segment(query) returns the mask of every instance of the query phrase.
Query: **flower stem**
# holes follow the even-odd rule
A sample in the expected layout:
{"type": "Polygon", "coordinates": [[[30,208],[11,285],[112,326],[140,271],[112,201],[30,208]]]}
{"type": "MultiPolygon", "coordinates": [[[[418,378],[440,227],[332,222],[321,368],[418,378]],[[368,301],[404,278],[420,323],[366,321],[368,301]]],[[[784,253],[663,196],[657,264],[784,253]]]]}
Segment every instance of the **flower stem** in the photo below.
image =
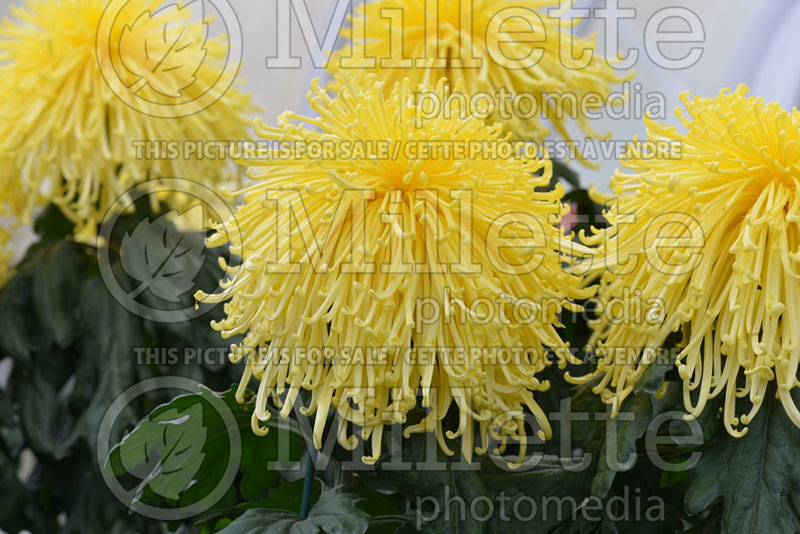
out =
{"type": "Polygon", "coordinates": [[[308,458],[304,482],[300,514],[302,519],[307,519],[310,510],[315,471],[314,452],[312,448],[308,448],[308,458]]]}

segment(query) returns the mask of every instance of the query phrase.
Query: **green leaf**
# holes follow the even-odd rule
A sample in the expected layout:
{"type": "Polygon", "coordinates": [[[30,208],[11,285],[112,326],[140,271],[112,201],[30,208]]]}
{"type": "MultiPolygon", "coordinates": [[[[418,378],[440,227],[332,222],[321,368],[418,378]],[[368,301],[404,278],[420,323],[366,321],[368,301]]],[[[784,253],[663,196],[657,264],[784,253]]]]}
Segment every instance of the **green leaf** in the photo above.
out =
{"type": "Polygon", "coordinates": [[[0,482],[3,488],[3,497],[0,501],[0,523],[8,526],[11,520],[27,499],[27,495],[23,486],[16,474],[18,468],[4,452],[0,449],[0,482]]]}
{"type": "MultiPolygon", "coordinates": [[[[240,470],[243,474],[239,489],[243,498],[248,501],[255,500],[263,496],[280,482],[280,477],[277,471],[268,469],[268,463],[278,457],[279,442],[278,437],[279,431],[273,429],[265,436],[261,437],[257,436],[248,428],[242,428],[242,455],[240,470]]],[[[300,446],[296,439],[289,443],[294,445],[294,455],[300,455],[300,446]]]]}
{"type": "Polygon", "coordinates": [[[522,472],[508,471],[497,468],[488,469],[484,467],[480,474],[480,479],[493,497],[506,499],[504,515],[512,521],[503,521],[501,512],[496,510],[492,518],[499,533],[506,529],[524,529],[524,532],[534,534],[550,532],[553,527],[565,520],[570,520],[574,511],[588,495],[589,488],[585,482],[586,473],[579,470],[568,470],[564,468],[560,458],[545,456],[535,468],[522,472]],[[547,510],[543,509],[537,512],[534,522],[524,523],[510,512],[515,504],[523,495],[529,497],[538,505],[547,506],[547,510]]]}
{"type": "Polygon", "coordinates": [[[202,451],[207,435],[202,419],[202,406],[197,403],[183,410],[172,408],[142,422],[120,445],[120,456],[126,471],[142,480],[137,490],[135,500],[139,499],[145,488],[149,486],[156,494],[169,499],[176,500],[192,481],[199,470],[205,456],[202,451]]]}
{"type": "Polygon", "coordinates": [[[12,357],[17,364],[28,364],[31,351],[33,344],[31,330],[27,321],[33,313],[28,307],[31,291],[27,280],[19,274],[10,280],[0,294],[0,349],[7,355],[12,357]]]}
{"type": "Polygon", "coordinates": [[[2,497],[0,501],[0,532],[4,528],[14,532],[18,532],[27,529],[37,534],[41,532],[55,532],[55,520],[49,521],[36,508],[31,495],[27,493],[26,489],[17,476],[17,467],[4,452],[0,449],[0,486],[2,490],[2,497]]]}
{"type": "Polygon", "coordinates": [[[21,448],[23,441],[23,435],[20,426],[19,419],[7,391],[0,388],[0,441],[11,454],[14,459],[21,448]]]}
{"type": "Polygon", "coordinates": [[[205,390],[200,394],[180,395],[168,403],[157,408],[128,434],[110,451],[109,466],[115,475],[130,475],[141,481],[137,485],[133,500],[134,506],[138,501],[161,497],[173,502],[185,499],[193,502],[209,494],[213,488],[222,478],[230,451],[230,440],[225,422],[205,397],[217,395],[209,390],[205,390]]]}
{"type": "MultiPolygon", "coordinates": [[[[384,475],[393,479],[396,484],[410,499],[413,504],[428,503],[435,508],[436,502],[440,511],[445,510],[446,502],[454,499],[469,504],[487,496],[487,491],[476,470],[454,470],[451,458],[445,457],[438,447],[430,449],[426,441],[427,435],[418,435],[403,441],[403,461],[412,463],[411,471],[383,471],[384,475]],[[427,469],[421,465],[427,461],[443,464],[427,469]]],[[[462,514],[456,509],[449,514],[439,513],[433,520],[423,523],[423,532],[432,534],[467,533],[473,534],[490,533],[494,531],[490,522],[478,520],[469,513],[462,514]]],[[[408,524],[400,528],[401,532],[414,531],[414,525],[408,524]]]]}
{"type": "MultiPolygon", "coordinates": [[[[69,462],[62,462],[61,465],[68,464],[68,469],[51,474],[49,482],[59,482],[64,485],[65,494],[69,498],[66,510],[67,522],[61,533],[71,533],[109,532],[108,525],[114,522],[115,515],[128,515],[124,507],[109,490],[98,469],[96,459],[91,455],[77,454],[72,456],[69,462]]],[[[125,532],[146,532],[138,529],[134,530],[131,525],[127,525],[125,532]]],[[[130,515],[131,519],[135,521],[138,517],[130,515]]]]}
{"type": "Polygon", "coordinates": [[[72,245],[64,241],[46,242],[38,244],[41,249],[41,255],[33,268],[32,296],[34,305],[42,327],[52,331],[53,338],[60,346],[66,346],[74,335],[74,304],[76,295],[75,290],[80,285],[80,269],[82,265],[76,251],[72,245]]]}
{"type": "MultiPolygon", "coordinates": [[[[233,445],[226,421],[218,411],[221,406],[212,396],[220,399],[231,413],[241,438],[241,460],[238,466],[243,475],[238,489],[245,500],[273,499],[271,489],[279,483],[279,477],[276,471],[268,469],[268,462],[276,457],[279,444],[279,434],[283,432],[300,432],[296,426],[279,424],[277,413],[268,424],[272,430],[265,436],[261,437],[253,435],[250,424],[252,406],[235,402],[235,387],[220,395],[204,388],[201,393],[180,395],[153,410],[147,418],[126,436],[110,451],[108,467],[117,476],[135,476],[139,500],[165,508],[188,506],[209,495],[224,478],[233,445]],[[170,455],[169,461],[165,461],[164,451],[170,455]]],[[[229,512],[236,504],[236,485],[230,495],[226,494],[214,508],[204,513],[198,521],[209,521],[229,512]]],[[[295,454],[299,455],[299,446],[296,439],[291,442],[295,454]]]]}
{"type": "Polygon", "coordinates": [[[37,455],[53,457],[57,460],[63,459],[76,441],[76,435],[70,435],[72,424],[71,417],[67,416],[62,397],[50,383],[41,376],[41,372],[38,368],[34,368],[32,378],[22,383],[20,390],[20,420],[29,446],[37,455]]]}
{"type": "Polygon", "coordinates": [[[786,415],[779,400],[774,398],[774,388],[770,389],[758,414],[750,424],[748,432],[744,437],[737,439],[726,434],[716,443],[705,449],[699,463],[691,473],[693,480],[685,499],[687,513],[694,515],[703,511],[720,498],[724,499],[722,532],[728,534],[763,532],[797,532],[800,528],[800,520],[792,505],[792,497],[800,496],[800,447],[800,431],[786,415]]]}
{"type": "Polygon", "coordinates": [[[669,360],[665,360],[660,354],[655,361],[649,365],[635,385],[633,390],[637,393],[655,393],[659,391],[665,383],[665,379],[667,372],[674,368],[674,357],[670,357],[669,360]]]}
{"type": "Polygon", "coordinates": [[[134,347],[141,344],[141,330],[137,318],[120,305],[107,290],[100,276],[95,275],[85,280],[80,289],[80,317],[77,342],[80,354],[76,367],[77,386],[89,386],[78,430],[93,448],[100,422],[107,408],[120,393],[135,383],[136,377],[134,370],[135,358],[134,347]]]}
{"type": "MultiPolygon", "coordinates": [[[[269,490],[279,482],[278,471],[269,469],[268,462],[276,458],[279,445],[282,441],[280,434],[287,432],[299,434],[299,429],[296,424],[281,424],[279,415],[273,411],[273,416],[267,424],[271,431],[265,436],[257,436],[252,432],[251,425],[252,403],[240,404],[236,401],[235,394],[236,386],[223,393],[204,392],[204,395],[212,395],[219,396],[233,415],[241,438],[241,458],[238,469],[242,475],[239,487],[242,496],[246,501],[261,496],[266,492],[267,500],[274,495],[269,490]]],[[[226,460],[231,452],[228,430],[223,421],[215,409],[210,407],[205,411],[206,423],[209,433],[203,450],[207,456],[196,483],[189,488],[181,500],[182,505],[195,502],[209,493],[224,476],[226,460]]],[[[289,438],[290,454],[300,455],[300,446],[297,440],[289,438]]]]}
{"type": "Polygon", "coordinates": [[[281,510],[255,509],[249,510],[225,528],[219,534],[362,534],[369,528],[369,515],[357,508],[358,497],[352,494],[342,492],[339,487],[323,493],[315,505],[311,508],[308,518],[304,520],[297,514],[281,510]]]}
{"type": "Polygon", "coordinates": [[[602,446],[598,460],[597,474],[592,484],[592,494],[603,498],[607,495],[618,472],[609,463],[609,455],[618,462],[626,462],[630,455],[635,455],[637,450],[637,441],[645,433],[653,415],[652,403],[649,395],[641,394],[635,396],[624,405],[616,421],[612,420],[606,422],[607,434],[602,446]],[[610,430],[610,425],[615,425],[616,432],[610,430]]]}
{"type": "Polygon", "coordinates": [[[593,462],[598,468],[591,486],[593,495],[601,498],[607,496],[618,472],[610,466],[608,461],[609,455],[618,462],[626,462],[631,455],[636,453],[638,440],[643,436],[654,414],[652,399],[649,394],[636,394],[624,403],[616,420],[607,420],[608,409],[596,394],[592,393],[592,389],[600,378],[578,387],[571,401],[571,411],[589,414],[589,421],[575,421],[574,437],[589,452],[594,455],[593,462]],[[607,417],[605,422],[598,420],[601,413],[607,417]],[[616,427],[615,433],[611,428],[616,427]]]}

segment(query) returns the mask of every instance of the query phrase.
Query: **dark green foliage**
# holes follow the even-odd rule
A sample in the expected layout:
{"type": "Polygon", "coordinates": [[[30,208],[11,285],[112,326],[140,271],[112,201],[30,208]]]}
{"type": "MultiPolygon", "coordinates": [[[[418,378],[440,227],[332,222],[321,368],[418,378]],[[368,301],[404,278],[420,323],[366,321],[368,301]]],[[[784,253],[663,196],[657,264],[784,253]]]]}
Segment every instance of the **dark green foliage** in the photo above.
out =
{"type": "MultiPolygon", "coordinates": [[[[2,422],[0,429],[4,504],[0,509],[0,527],[10,531],[26,528],[35,534],[60,532],[105,533],[115,528],[137,529],[141,532],[159,532],[159,526],[130,513],[108,491],[97,466],[95,446],[100,421],[114,399],[128,387],[146,378],[159,375],[190,376],[219,389],[228,389],[237,371],[231,365],[165,365],[161,362],[149,363],[139,355],[160,347],[223,347],[227,346],[207,324],[220,310],[183,325],[154,324],[130,313],[112,298],[98,271],[95,249],[67,239],[71,227],[58,210],[50,207],[35,224],[41,240],[30,248],[13,278],[0,293],[0,353],[14,360],[6,390],[0,391],[2,422]],[[21,463],[34,469],[23,483],[14,475],[21,463]],[[62,513],[68,519],[62,527],[57,519],[62,513]]],[[[170,396],[168,391],[155,391],[140,398],[120,415],[119,429],[131,428],[139,417],[170,396]]],[[[217,269],[206,276],[220,277],[217,269]]]]}
{"type": "MultiPolygon", "coordinates": [[[[515,470],[497,456],[474,456],[475,465],[467,466],[454,442],[455,456],[445,456],[430,436],[416,435],[399,441],[385,435],[383,455],[374,467],[360,464],[364,450],[347,451],[338,445],[321,452],[309,518],[301,520],[299,510],[311,427],[307,417],[295,411],[287,421],[273,411],[266,437],[251,432],[252,392],[239,404],[231,387],[241,374],[237,366],[220,362],[151,361],[145,349],[227,347],[207,323],[221,316],[221,308],[184,323],[156,324],[129,313],[112,298],[99,273],[94,248],[72,242],[70,226],[57,209],[48,208],[35,225],[42,240],[30,249],[17,274],[0,293],[0,354],[14,361],[8,384],[0,393],[0,527],[9,532],[103,534],[107,533],[256,534],[555,533],[559,534],[708,533],[790,533],[800,530],[800,435],[771,394],[744,439],[731,439],[718,423],[719,398],[711,402],[697,422],[682,421],[681,382],[669,361],[653,365],[612,422],[590,383],[574,389],[561,379],[562,370],[552,367],[542,374],[553,386],[535,397],[553,421],[553,439],[546,443],[529,442],[522,467],[515,470]],[[110,456],[98,466],[95,446],[101,419],[116,396],[135,383],[157,376],[187,377],[208,386],[192,393],[155,390],[136,399],[117,419],[110,456]],[[163,522],[143,516],[148,505],[168,510],[190,506],[215,492],[233,458],[235,470],[215,501],[188,518],[163,522]],[[108,490],[101,468],[133,493],[130,510],[108,490]],[[25,465],[34,467],[21,481],[16,472],[25,465]],[[700,453],[692,469],[665,469],[690,463],[700,453]],[[665,397],[653,396],[668,382],[665,397]]],[[[575,188],[566,196],[588,220],[577,229],[602,224],[601,211],[577,185],[575,174],[558,164],[555,173],[575,188]]],[[[579,315],[563,316],[563,333],[577,349],[585,344],[590,331],[579,315]]],[[[126,234],[148,230],[135,219],[121,218],[119,234],[108,246],[117,249],[126,234]]],[[[206,263],[197,278],[211,286],[221,273],[206,263]]],[[[127,280],[123,266],[114,264],[122,283],[134,289],[145,277],[127,280]]],[[[447,430],[459,426],[455,410],[442,421],[447,430]]],[[[515,459],[520,447],[509,442],[504,457],[515,459]]],[[[331,417],[326,436],[335,441],[335,423],[331,417]]],[[[167,228],[171,241],[183,242],[174,228],[167,228]]],[[[154,213],[150,224],[167,224],[154,213]]],[[[409,421],[418,421],[421,413],[411,412],[409,421]]],[[[592,368],[590,362],[570,373],[592,368]]]]}

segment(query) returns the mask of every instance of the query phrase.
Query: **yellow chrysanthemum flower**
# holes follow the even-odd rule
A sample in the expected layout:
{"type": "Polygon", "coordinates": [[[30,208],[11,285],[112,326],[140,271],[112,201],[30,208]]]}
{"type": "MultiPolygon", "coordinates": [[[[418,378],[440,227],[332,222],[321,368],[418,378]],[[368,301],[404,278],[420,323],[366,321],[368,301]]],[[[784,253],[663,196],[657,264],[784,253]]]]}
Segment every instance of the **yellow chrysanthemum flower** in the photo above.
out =
{"type": "Polygon", "coordinates": [[[603,377],[595,389],[617,411],[673,331],[682,330],[683,338],[675,364],[684,383],[684,402],[690,418],[698,417],[710,399],[724,394],[724,423],[731,436],[743,436],[774,381],[787,415],[800,427],[800,414],[790,393],[798,384],[797,374],[800,357],[800,182],[800,111],[787,112],[778,104],[747,96],[748,88],[742,85],[732,92],[722,91],[716,99],[680,95],[686,111],[676,112],[687,132],[647,120],[649,141],[678,141],[683,145],[680,158],[659,157],[647,149],[634,149],[621,164],[632,172],[617,171],[611,185],[618,198],[607,214],[611,226],[593,237],[604,248],[605,264],[592,266],[603,271],[599,294],[605,305],[619,298],[619,309],[633,309],[636,304],[654,312],[642,321],[629,321],[620,312],[615,319],[605,313],[595,335],[601,359],[593,376],[603,377]],[[752,404],[740,412],[736,404],[746,397],[752,404]]]}
{"type": "MultiPolygon", "coordinates": [[[[560,310],[588,293],[579,289],[581,279],[563,270],[572,241],[558,229],[558,220],[569,209],[560,202],[563,189],[543,191],[552,176],[550,162],[520,153],[518,158],[497,148],[511,141],[498,125],[490,126],[475,118],[435,117],[417,124],[412,87],[407,79],[387,91],[374,75],[355,81],[341,77],[339,96],[330,96],[315,81],[307,99],[318,118],[283,113],[276,127],[256,125],[258,135],[282,147],[270,158],[258,158],[248,175],[257,182],[246,190],[236,220],[223,224],[208,245],[223,245],[231,234],[231,252],[242,255],[242,266],[231,267],[218,295],[197,294],[198,301],[225,302],[227,318],[213,325],[225,337],[246,333],[242,346],[232,348],[236,360],[248,357],[238,394],[241,401],[252,376],[260,380],[252,425],[257,433],[270,416],[266,403],[271,396],[284,417],[289,415],[301,389],[312,391],[303,413],[315,414],[314,441],[319,449],[330,407],[337,412],[340,445],[352,451],[358,439],[349,433],[348,422],[362,427],[361,436],[372,443],[371,463],[380,456],[383,426],[406,423],[421,388],[422,406],[431,409],[419,423],[407,426],[404,433],[435,432],[442,449],[452,455],[445,438],[461,438],[464,457],[487,451],[489,432],[500,440],[499,450],[504,450],[509,437],[525,446],[524,407],[535,416],[543,440],[552,434],[546,417],[532,394],[550,385],[536,376],[548,364],[545,349],[565,347],[556,330],[560,310]],[[443,430],[443,417],[454,403],[461,415],[458,430],[443,430]],[[474,448],[473,423],[479,423],[482,445],[474,448]],[[471,147],[472,157],[458,153],[471,147]],[[513,353],[497,356],[500,348],[513,353]]],[[[451,104],[450,91],[442,79],[435,88],[423,86],[451,104]]],[[[557,352],[561,365],[572,356],[557,352]]],[[[574,254],[590,252],[580,245],[574,254]]]]}
{"type": "Polygon", "coordinates": [[[459,111],[487,115],[490,122],[499,121],[519,139],[541,141],[550,135],[548,121],[563,139],[572,139],[567,127],[572,118],[586,135],[599,137],[579,108],[594,112],[602,108],[614,85],[630,78],[619,76],[607,60],[594,50],[594,41],[571,35],[568,30],[577,23],[564,17],[566,11],[548,12],[560,4],[554,0],[484,0],[440,2],[421,0],[368,0],[357,7],[348,27],[342,30],[343,47],[332,54],[328,66],[329,71],[349,70],[352,76],[363,77],[375,72],[391,88],[395,82],[407,77],[414,83],[446,77],[452,84],[462,79],[467,103],[460,103],[459,111]],[[489,98],[475,99],[478,94],[489,98]]]}
{"type": "Polygon", "coordinates": [[[206,181],[230,180],[237,168],[224,160],[182,155],[172,156],[163,148],[167,142],[182,148],[185,141],[230,141],[248,138],[250,97],[232,87],[205,111],[178,118],[160,118],[148,113],[148,104],[171,92],[189,99],[211,85],[226,61],[227,45],[218,38],[207,38],[206,22],[192,20],[191,10],[175,4],[164,8],[152,0],[127,1],[112,25],[101,25],[107,0],[27,0],[25,7],[11,7],[15,20],[4,19],[0,32],[0,157],[11,162],[0,172],[0,189],[20,190],[25,199],[19,223],[28,224],[36,207],[52,200],[76,225],[76,234],[89,239],[110,205],[130,187],[150,179],[169,176],[206,181]],[[112,91],[103,76],[124,68],[130,76],[129,94],[120,94],[122,82],[112,91]],[[97,54],[96,40],[110,42],[111,54],[97,54]],[[135,110],[121,98],[140,103],[135,110]],[[162,68],[152,65],[160,57],[162,68]],[[182,57],[170,59],[176,52],[182,57]]]}

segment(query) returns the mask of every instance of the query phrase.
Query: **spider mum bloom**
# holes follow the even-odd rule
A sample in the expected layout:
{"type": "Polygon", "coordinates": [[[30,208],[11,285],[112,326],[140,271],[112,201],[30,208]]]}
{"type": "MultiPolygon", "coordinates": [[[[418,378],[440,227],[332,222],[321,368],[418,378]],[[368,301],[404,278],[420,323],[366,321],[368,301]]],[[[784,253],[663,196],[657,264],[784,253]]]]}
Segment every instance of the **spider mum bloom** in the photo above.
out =
{"type": "Polygon", "coordinates": [[[594,41],[575,36],[571,30],[579,21],[562,18],[567,10],[556,10],[559,2],[552,0],[484,0],[441,2],[418,0],[368,0],[355,8],[349,27],[343,29],[344,46],[333,53],[328,64],[329,71],[349,70],[352,76],[363,77],[375,72],[390,87],[407,76],[415,85],[427,79],[437,80],[444,76],[453,84],[462,79],[464,92],[456,110],[461,115],[474,114],[491,122],[499,121],[519,139],[543,141],[550,133],[548,121],[563,139],[572,139],[567,127],[573,118],[582,132],[592,137],[603,137],[594,131],[584,113],[599,111],[616,84],[631,78],[620,77],[608,61],[594,50],[594,41]],[[575,58],[572,50],[583,51],[580,58],[575,58]]]}
{"type": "MultiPolygon", "coordinates": [[[[226,337],[245,333],[242,345],[232,347],[233,359],[248,358],[237,396],[242,400],[252,376],[260,381],[252,422],[256,433],[266,432],[269,398],[288,417],[302,389],[312,392],[301,412],[314,416],[314,443],[320,448],[330,408],[337,414],[339,443],[351,451],[359,441],[349,424],[360,426],[362,439],[371,440],[372,452],[364,461],[375,462],[380,455],[384,425],[408,423],[404,433],[434,432],[443,451],[452,455],[446,439],[460,438],[464,457],[488,451],[490,432],[502,451],[510,440],[519,442],[524,455],[526,409],[534,416],[540,439],[550,437],[551,429],[533,394],[550,386],[536,376],[549,364],[545,349],[566,347],[557,333],[558,313],[588,292],[580,289],[581,280],[563,269],[573,242],[556,226],[568,207],[561,203],[562,188],[544,191],[552,174],[549,161],[503,153],[496,145],[510,142],[510,136],[478,119],[437,116],[417,123],[412,88],[408,79],[387,91],[375,75],[356,81],[339,78],[340,93],[332,97],[314,81],[307,98],[317,118],[284,113],[275,127],[256,124],[257,135],[281,147],[269,157],[256,159],[248,174],[256,183],[246,189],[236,220],[224,223],[208,245],[223,245],[230,234],[232,251],[242,257],[241,266],[230,266],[218,295],[196,294],[200,302],[225,302],[226,318],[212,325],[226,337]],[[457,429],[447,429],[443,419],[454,404],[460,417],[457,429]],[[477,147],[471,158],[458,154],[459,147],[477,147]],[[474,423],[480,427],[481,445],[475,446],[474,423]],[[408,416],[416,406],[428,409],[426,414],[408,416]],[[427,152],[445,144],[448,150],[427,152]]],[[[424,86],[447,102],[452,98],[444,79],[434,88],[424,86]]],[[[572,357],[558,350],[560,365],[572,357]]],[[[582,245],[575,253],[589,253],[582,245]]]]}
{"type": "Polygon", "coordinates": [[[800,427],[800,414],[790,392],[798,385],[797,373],[800,356],[800,134],[800,112],[783,110],[779,104],[748,96],[748,87],[740,86],[734,91],[723,91],[715,98],[680,96],[685,108],[676,112],[686,132],[647,120],[648,141],[678,141],[683,147],[679,158],[660,157],[639,143],[621,164],[631,172],[617,171],[611,185],[618,198],[607,214],[611,227],[592,236],[603,247],[605,263],[599,293],[606,311],[615,298],[626,311],[641,305],[648,315],[634,320],[615,320],[605,313],[594,335],[601,358],[594,374],[584,378],[602,377],[595,389],[616,412],[659,353],[669,334],[681,330],[683,337],[675,363],[683,382],[683,396],[689,419],[699,416],[711,398],[724,395],[724,424],[731,436],[743,436],[775,381],[780,400],[792,421],[800,427]]]}
{"type": "Polygon", "coordinates": [[[53,201],[76,226],[76,234],[90,239],[109,206],[129,188],[148,179],[173,175],[188,179],[225,181],[232,177],[236,167],[223,159],[201,158],[180,153],[176,158],[163,151],[167,141],[181,148],[188,141],[220,140],[227,141],[246,139],[249,126],[249,96],[232,87],[204,112],[177,118],[160,118],[148,113],[148,103],[177,90],[190,100],[196,92],[208,87],[225,62],[227,45],[216,38],[206,38],[206,21],[192,21],[190,10],[175,4],[163,8],[152,0],[129,1],[110,33],[103,33],[102,18],[107,0],[28,0],[24,7],[14,6],[10,9],[16,20],[4,19],[0,31],[0,157],[11,162],[0,171],[0,189],[19,189],[26,199],[18,223],[29,224],[35,207],[53,201]],[[98,56],[95,39],[112,43],[111,56],[122,62],[131,78],[127,96],[111,91],[102,72],[112,72],[110,57],[98,56]],[[162,68],[150,68],[155,55],[171,42],[179,44],[179,60],[164,52],[162,68]],[[136,110],[123,101],[122,95],[141,104],[136,110]],[[175,63],[192,68],[173,68],[175,63]]]}

